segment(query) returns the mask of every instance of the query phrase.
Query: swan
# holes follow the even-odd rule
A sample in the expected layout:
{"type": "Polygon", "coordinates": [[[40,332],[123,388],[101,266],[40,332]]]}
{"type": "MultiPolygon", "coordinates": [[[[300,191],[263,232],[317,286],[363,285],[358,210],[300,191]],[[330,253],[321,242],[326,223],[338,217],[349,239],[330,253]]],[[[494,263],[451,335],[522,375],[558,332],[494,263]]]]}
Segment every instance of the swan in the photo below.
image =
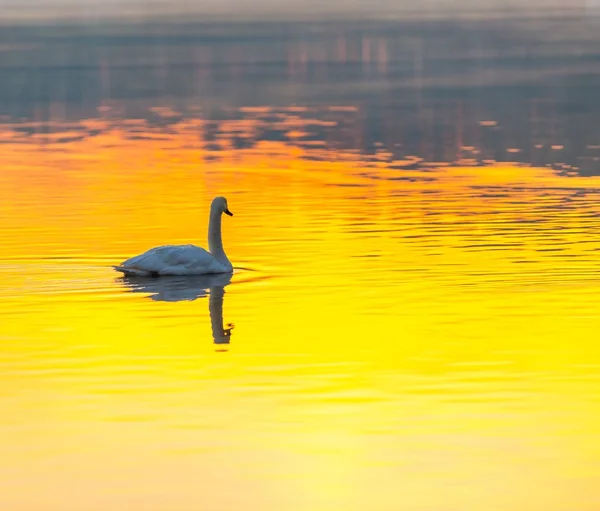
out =
{"type": "Polygon", "coordinates": [[[155,277],[165,275],[199,275],[229,273],[233,272],[233,267],[226,255],[223,248],[221,232],[221,218],[223,213],[234,216],[228,208],[227,198],[223,197],[216,197],[212,200],[209,217],[208,238],[209,251],[193,245],[166,245],[153,248],[139,255],[126,260],[113,268],[126,275],[151,276],[155,277]]]}

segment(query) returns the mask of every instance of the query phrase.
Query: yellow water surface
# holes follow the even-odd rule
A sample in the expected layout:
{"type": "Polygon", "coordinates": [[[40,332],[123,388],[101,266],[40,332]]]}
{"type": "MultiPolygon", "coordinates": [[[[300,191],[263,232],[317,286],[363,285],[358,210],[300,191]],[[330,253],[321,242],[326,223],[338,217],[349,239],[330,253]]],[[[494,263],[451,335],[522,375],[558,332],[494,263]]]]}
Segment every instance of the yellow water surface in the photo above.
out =
{"type": "Polygon", "coordinates": [[[5,142],[0,180],[0,509],[10,511],[364,511],[595,511],[600,508],[600,344],[599,215],[600,179],[563,176],[551,169],[507,166],[401,169],[363,160],[355,154],[272,142],[241,150],[224,145],[215,155],[197,140],[202,122],[183,121],[167,136],[132,137],[122,125],[73,142],[5,142]],[[153,246],[169,243],[205,243],[209,203],[214,195],[226,195],[235,217],[224,217],[224,246],[236,269],[229,285],[204,288],[202,282],[168,284],[123,282],[110,266],[153,246]],[[230,330],[230,344],[213,340],[230,330]]]}

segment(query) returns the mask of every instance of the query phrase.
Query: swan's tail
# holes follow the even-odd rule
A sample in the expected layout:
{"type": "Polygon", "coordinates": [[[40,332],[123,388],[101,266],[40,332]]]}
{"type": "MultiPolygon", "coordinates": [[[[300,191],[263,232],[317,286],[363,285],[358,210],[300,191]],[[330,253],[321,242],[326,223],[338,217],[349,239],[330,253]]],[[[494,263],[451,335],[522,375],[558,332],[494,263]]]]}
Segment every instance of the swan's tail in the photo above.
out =
{"type": "Polygon", "coordinates": [[[117,266],[113,266],[113,268],[117,271],[121,272],[125,275],[138,276],[148,276],[150,273],[147,271],[138,269],[134,267],[117,266]]]}

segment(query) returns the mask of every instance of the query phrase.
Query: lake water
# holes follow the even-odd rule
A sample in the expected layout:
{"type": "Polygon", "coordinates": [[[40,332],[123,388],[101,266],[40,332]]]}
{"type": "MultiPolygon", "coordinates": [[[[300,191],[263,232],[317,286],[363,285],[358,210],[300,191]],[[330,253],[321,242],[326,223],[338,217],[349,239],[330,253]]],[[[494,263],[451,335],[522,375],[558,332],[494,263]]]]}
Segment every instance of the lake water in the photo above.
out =
{"type": "MultiPolygon", "coordinates": [[[[216,58],[210,42],[163,39],[154,47],[108,34],[101,41],[42,34],[20,65],[18,32],[0,61],[7,84],[0,95],[4,109],[0,182],[0,505],[10,511],[376,510],[439,511],[593,511],[599,508],[600,349],[596,337],[600,323],[598,131],[594,91],[600,75],[594,41],[566,39],[542,56],[530,54],[531,40],[475,32],[469,42],[480,52],[450,65],[452,50],[440,57],[429,45],[429,25],[407,35],[419,51],[402,50],[405,41],[378,25],[365,35],[342,25],[319,60],[310,35],[288,39],[281,31],[261,42],[264,54],[234,37],[216,58]],[[235,216],[223,218],[225,248],[236,269],[232,278],[123,280],[110,266],[153,246],[169,243],[205,243],[210,199],[225,194],[235,216]],[[286,59],[268,57],[273,39],[287,43],[286,59]],[[179,71],[195,79],[189,83],[171,77],[179,71]],[[188,67],[187,54],[207,64],[188,67]],[[95,64],[67,63],[69,55],[95,64]],[[133,69],[145,57],[152,65],[133,69]],[[492,55],[481,68],[481,54],[492,55]]],[[[437,49],[464,44],[447,26],[437,49]]],[[[525,32],[546,52],[551,43],[525,32]]]]}

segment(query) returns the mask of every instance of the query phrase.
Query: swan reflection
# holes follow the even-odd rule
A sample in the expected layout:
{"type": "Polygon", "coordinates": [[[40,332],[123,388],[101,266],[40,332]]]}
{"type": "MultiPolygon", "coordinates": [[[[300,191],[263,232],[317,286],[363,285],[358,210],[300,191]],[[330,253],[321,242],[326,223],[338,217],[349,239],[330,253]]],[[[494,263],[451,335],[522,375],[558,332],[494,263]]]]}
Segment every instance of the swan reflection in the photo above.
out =
{"type": "Polygon", "coordinates": [[[148,294],[150,299],[157,301],[175,302],[180,301],[191,301],[208,296],[209,308],[213,338],[215,344],[229,344],[232,330],[234,326],[231,322],[224,328],[223,315],[224,288],[231,282],[232,273],[221,274],[190,276],[164,276],[158,277],[136,276],[124,276],[119,279],[130,291],[148,294]]]}

